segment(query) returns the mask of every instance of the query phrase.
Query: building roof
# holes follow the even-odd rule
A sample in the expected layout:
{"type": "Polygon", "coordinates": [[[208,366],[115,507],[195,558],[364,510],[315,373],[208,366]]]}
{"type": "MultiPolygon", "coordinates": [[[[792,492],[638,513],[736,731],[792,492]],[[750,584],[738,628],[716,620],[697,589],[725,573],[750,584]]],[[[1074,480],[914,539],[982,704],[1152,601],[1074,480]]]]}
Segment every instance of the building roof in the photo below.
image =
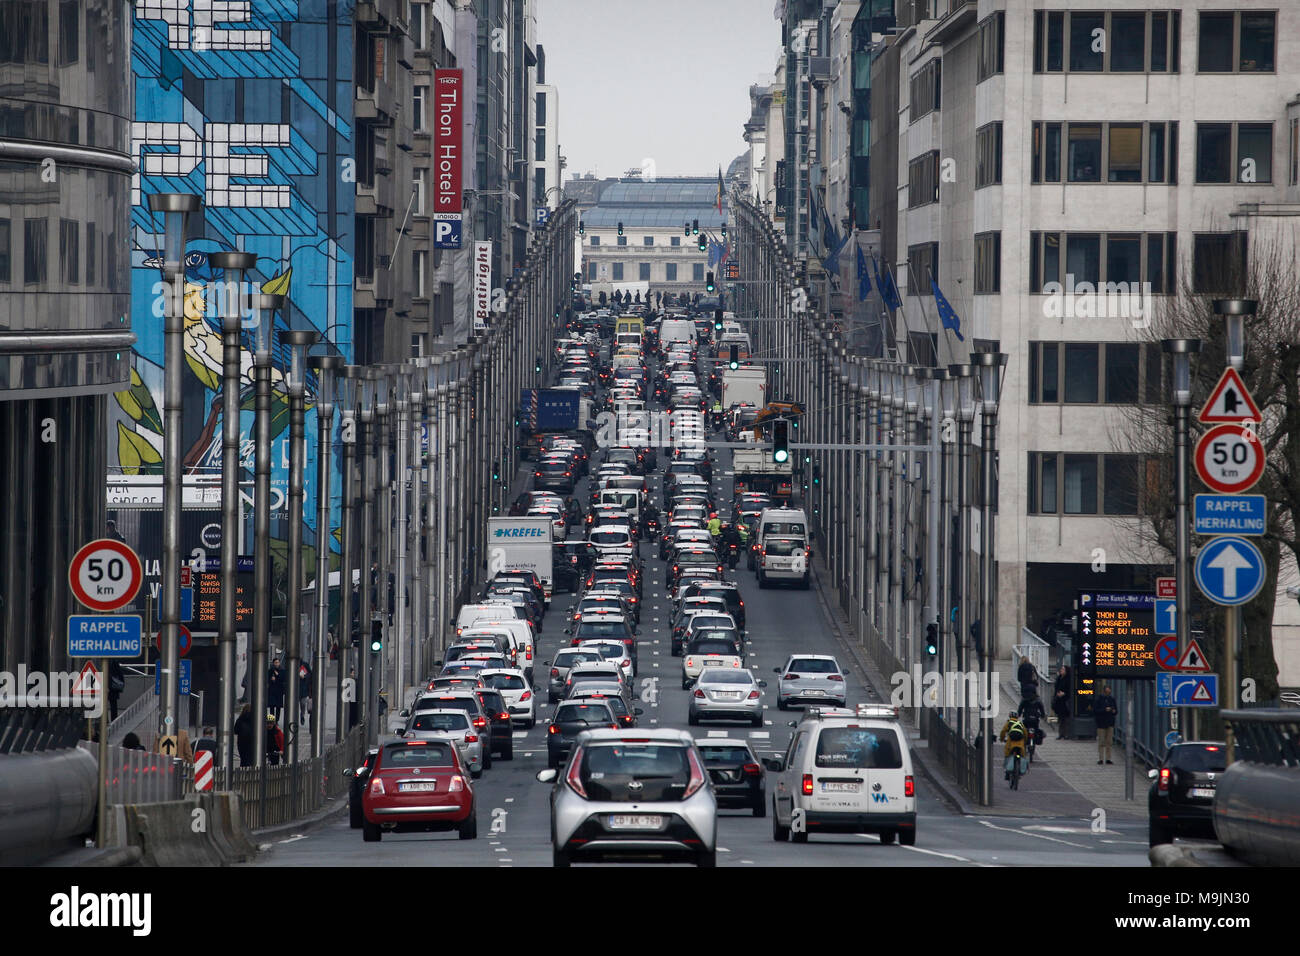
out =
{"type": "Polygon", "coordinates": [[[721,215],[716,208],[717,177],[683,177],[659,179],[654,181],[624,181],[611,184],[601,194],[597,204],[582,215],[587,227],[615,226],[621,220],[626,228],[641,226],[675,227],[698,218],[702,227],[717,229],[726,218],[727,206],[725,193],[721,215]]]}

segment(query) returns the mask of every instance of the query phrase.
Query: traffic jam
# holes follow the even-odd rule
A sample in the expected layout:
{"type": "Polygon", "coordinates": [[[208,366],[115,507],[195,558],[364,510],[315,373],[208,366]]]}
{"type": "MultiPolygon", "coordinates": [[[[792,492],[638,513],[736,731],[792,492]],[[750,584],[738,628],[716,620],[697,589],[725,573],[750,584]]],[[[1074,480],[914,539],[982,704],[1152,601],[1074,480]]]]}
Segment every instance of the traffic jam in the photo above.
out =
{"type": "Polygon", "coordinates": [[[717,866],[720,837],[732,815],[770,818],[772,840],[802,844],[818,833],[874,834],[883,843],[916,841],[916,798],[908,744],[892,707],[851,700],[847,673],[833,654],[800,652],[797,639],[765,648],[745,604],[759,590],[784,588],[783,602],[807,617],[819,613],[810,589],[811,534],[807,517],[795,499],[793,466],[767,443],[803,411],[792,401],[769,401],[765,367],[749,360],[750,338],[729,312],[617,307],[578,312],[555,343],[557,381],[522,412],[520,442],[528,481],[505,515],[489,519],[489,575],[474,601],[456,610],[453,638],[412,702],[388,714],[387,734],[352,776],[349,824],[368,843],[403,833],[454,832],[458,840],[475,840],[493,808],[479,795],[494,774],[527,773],[530,787],[548,789],[551,863],[557,867],[600,862],[679,862],[717,866]],[[760,654],[782,666],[759,668],[760,654]]]}

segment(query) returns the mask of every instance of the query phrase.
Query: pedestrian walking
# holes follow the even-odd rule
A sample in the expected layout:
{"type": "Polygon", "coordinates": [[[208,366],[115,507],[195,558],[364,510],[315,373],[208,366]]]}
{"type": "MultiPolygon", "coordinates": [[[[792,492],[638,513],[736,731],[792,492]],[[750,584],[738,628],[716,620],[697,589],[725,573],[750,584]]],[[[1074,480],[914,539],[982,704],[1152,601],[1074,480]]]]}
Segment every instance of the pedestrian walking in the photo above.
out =
{"type": "Polygon", "coordinates": [[[111,660],[108,669],[108,693],[110,708],[110,721],[115,721],[118,716],[120,697],[125,688],[125,672],[118,660],[111,660]]]}
{"type": "Polygon", "coordinates": [[[311,717],[313,709],[312,690],[312,670],[304,661],[299,667],[299,687],[300,691],[299,704],[299,726],[305,730],[311,717]]]}
{"type": "Polygon", "coordinates": [[[244,704],[234,725],[237,749],[240,760],[240,766],[252,766],[254,759],[254,734],[256,730],[249,704],[244,704]]]}
{"type": "Polygon", "coordinates": [[[1038,683],[1037,675],[1033,665],[1027,656],[1022,656],[1017,672],[1017,678],[1021,688],[1021,699],[1029,698],[1031,688],[1036,694],[1038,683]]]}
{"type": "Polygon", "coordinates": [[[273,660],[268,672],[267,695],[268,708],[275,714],[277,722],[280,718],[284,704],[286,678],[281,663],[281,659],[277,656],[273,660]]]}
{"type": "Polygon", "coordinates": [[[280,764],[284,750],[284,737],[274,713],[267,712],[265,730],[266,738],[266,759],[268,764],[275,765],[280,764]]]}
{"type": "Polygon", "coordinates": [[[217,756],[217,744],[215,732],[215,728],[211,725],[202,727],[202,732],[200,738],[194,743],[194,750],[195,758],[202,751],[208,751],[213,754],[214,764],[217,756]]]}
{"type": "Polygon", "coordinates": [[[1117,711],[1117,703],[1111,692],[1110,684],[1104,684],[1100,695],[1095,700],[1093,709],[1097,730],[1097,737],[1099,752],[1098,764],[1112,764],[1111,755],[1113,740],[1113,732],[1117,711]]]}
{"type": "Polygon", "coordinates": [[[1065,739],[1068,735],[1068,724],[1071,714],[1069,699],[1070,689],[1070,683],[1068,669],[1063,663],[1059,669],[1054,688],[1054,696],[1051,709],[1058,719],[1058,739],[1065,739]]]}

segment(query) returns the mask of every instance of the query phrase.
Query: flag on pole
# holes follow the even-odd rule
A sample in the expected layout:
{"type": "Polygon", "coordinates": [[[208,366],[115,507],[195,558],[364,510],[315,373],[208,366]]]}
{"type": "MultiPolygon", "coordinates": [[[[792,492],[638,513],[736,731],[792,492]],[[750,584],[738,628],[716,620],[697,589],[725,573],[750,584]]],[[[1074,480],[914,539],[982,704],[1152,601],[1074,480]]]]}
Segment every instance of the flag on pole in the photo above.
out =
{"type": "Polygon", "coordinates": [[[716,206],[717,210],[721,215],[724,192],[724,186],[722,172],[719,164],[718,175],[716,206]]]}
{"type": "Polygon", "coordinates": [[[882,296],[890,309],[895,310],[902,308],[901,296],[898,289],[893,275],[888,263],[886,263],[886,270],[884,278],[884,283],[881,287],[882,291],[882,296]]]}
{"type": "Polygon", "coordinates": [[[840,253],[849,240],[849,236],[847,235],[841,240],[836,240],[834,245],[830,247],[830,252],[823,261],[823,266],[826,271],[833,275],[838,275],[839,271],[839,263],[838,258],[840,253]]]}
{"type": "Polygon", "coordinates": [[[960,318],[941,291],[936,281],[932,277],[931,284],[939,317],[944,328],[953,331],[959,341],[965,341],[960,329],[960,318]]]}
{"type": "Polygon", "coordinates": [[[859,245],[857,248],[857,264],[858,295],[859,301],[865,301],[869,294],[872,287],[869,275],[867,269],[865,257],[862,249],[859,245]]]}

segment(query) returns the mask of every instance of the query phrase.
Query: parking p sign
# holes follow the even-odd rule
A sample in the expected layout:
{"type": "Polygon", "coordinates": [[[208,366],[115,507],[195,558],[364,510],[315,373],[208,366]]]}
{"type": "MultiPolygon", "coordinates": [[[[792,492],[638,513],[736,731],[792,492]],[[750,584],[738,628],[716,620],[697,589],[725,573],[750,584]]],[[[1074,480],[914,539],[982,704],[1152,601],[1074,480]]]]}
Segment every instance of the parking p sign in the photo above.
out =
{"type": "Polygon", "coordinates": [[[434,235],[434,247],[440,249],[462,249],[463,218],[461,213],[435,213],[433,217],[434,235]]]}

